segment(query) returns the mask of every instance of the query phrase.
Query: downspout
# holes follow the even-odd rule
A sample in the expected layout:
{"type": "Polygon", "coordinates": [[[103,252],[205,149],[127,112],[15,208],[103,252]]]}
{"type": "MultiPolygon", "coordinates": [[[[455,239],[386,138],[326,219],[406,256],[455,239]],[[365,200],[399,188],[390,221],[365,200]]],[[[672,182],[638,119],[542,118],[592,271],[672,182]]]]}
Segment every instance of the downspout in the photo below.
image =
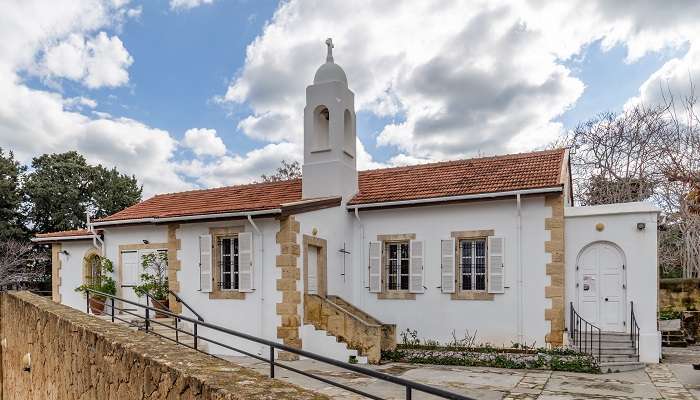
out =
{"type": "MultiPolygon", "coordinates": [[[[364,261],[365,236],[364,225],[360,218],[359,213],[359,209],[355,207],[354,211],[354,215],[358,222],[360,227],[361,237],[360,245],[361,249],[361,253],[360,266],[364,261]]],[[[365,278],[366,275],[363,268],[359,268],[362,272],[362,285],[363,289],[366,285],[365,278]]],[[[360,301],[359,307],[364,307],[364,296],[361,295],[357,297],[360,301]]]]}
{"type": "Polygon", "coordinates": [[[99,250],[102,257],[105,257],[105,250],[104,241],[97,235],[91,222],[90,215],[87,211],[86,214],[86,224],[88,231],[92,234],[93,238],[93,246],[99,250]],[[97,245],[99,241],[99,246],[97,245]]]}
{"type": "Polygon", "coordinates": [[[523,283],[524,275],[522,259],[522,220],[521,197],[521,193],[516,193],[517,213],[517,241],[518,263],[517,267],[518,271],[517,276],[517,294],[518,302],[517,313],[518,311],[517,320],[517,334],[519,343],[524,345],[524,317],[523,313],[524,307],[523,303],[524,299],[524,285],[523,283]]]}
{"type": "MultiPolygon", "coordinates": [[[[261,238],[260,253],[261,266],[260,269],[261,273],[260,294],[259,314],[260,318],[259,323],[259,332],[258,337],[263,337],[264,319],[264,304],[265,300],[264,289],[264,284],[265,280],[264,275],[265,268],[264,267],[264,234],[259,228],[253,220],[251,215],[247,215],[248,221],[260,237],[261,238]]],[[[260,349],[258,354],[262,355],[265,348],[263,345],[260,349]]]]}

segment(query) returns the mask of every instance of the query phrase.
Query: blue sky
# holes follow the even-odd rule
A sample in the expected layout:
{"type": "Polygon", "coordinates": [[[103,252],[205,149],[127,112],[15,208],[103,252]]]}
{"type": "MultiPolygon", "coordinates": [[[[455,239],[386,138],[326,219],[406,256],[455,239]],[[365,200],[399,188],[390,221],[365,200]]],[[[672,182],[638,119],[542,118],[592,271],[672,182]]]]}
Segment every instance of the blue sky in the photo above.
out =
{"type": "Polygon", "coordinates": [[[149,195],[160,192],[247,182],[271,170],[283,159],[300,160],[304,87],[311,82],[314,70],[324,61],[324,37],[334,36],[336,60],[347,72],[351,89],[355,91],[361,169],[418,162],[530,150],[543,145],[601,111],[621,111],[626,103],[657,101],[659,84],[682,90],[682,79],[698,73],[695,62],[696,17],[700,12],[690,1],[684,13],[661,12],[650,1],[633,10],[621,9],[605,1],[514,5],[506,1],[432,4],[414,3],[355,2],[308,0],[271,1],[233,0],[57,0],[52,7],[40,7],[30,1],[0,6],[0,51],[0,89],[9,94],[0,102],[0,147],[13,150],[24,163],[43,153],[78,149],[90,159],[136,175],[149,195]]]}

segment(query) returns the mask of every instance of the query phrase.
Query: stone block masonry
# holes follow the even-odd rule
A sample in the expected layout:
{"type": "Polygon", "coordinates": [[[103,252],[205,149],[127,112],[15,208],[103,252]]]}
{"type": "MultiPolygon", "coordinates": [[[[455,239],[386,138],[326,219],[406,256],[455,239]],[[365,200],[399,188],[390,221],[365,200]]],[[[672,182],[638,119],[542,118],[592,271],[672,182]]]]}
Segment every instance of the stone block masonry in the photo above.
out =
{"type": "Polygon", "coordinates": [[[184,347],[158,337],[111,323],[27,292],[8,292],[0,296],[1,384],[0,400],[49,399],[55,400],[160,399],[246,400],[299,399],[329,399],[324,396],[297,387],[288,383],[269,378],[249,369],[184,347]],[[22,360],[29,353],[32,367],[29,371],[24,371],[22,360]]]}
{"type": "Polygon", "coordinates": [[[554,347],[559,347],[563,345],[563,338],[565,326],[565,303],[564,299],[565,277],[564,230],[564,199],[562,195],[545,196],[545,205],[551,208],[551,217],[545,218],[545,230],[549,231],[551,237],[544,244],[545,252],[550,255],[550,261],[546,266],[546,273],[550,279],[550,283],[545,289],[545,298],[551,299],[551,307],[545,310],[545,320],[550,322],[550,331],[545,338],[545,342],[554,347]]]}
{"type": "MultiPolygon", "coordinates": [[[[300,224],[292,215],[279,219],[280,228],[275,240],[280,247],[280,253],[276,257],[276,265],[280,270],[280,277],[276,282],[276,290],[281,293],[281,302],[276,304],[276,312],[280,319],[280,323],[277,329],[277,338],[282,340],[283,344],[299,349],[303,348],[299,332],[300,318],[299,306],[301,302],[301,294],[298,285],[301,275],[301,271],[298,265],[298,258],[300,254],[298,241],[298,235],[300,231],[300,224]]],[[[280,352],[278,356],[280,360],[296,360],[299,356],[286,352],[280,352]]]]}

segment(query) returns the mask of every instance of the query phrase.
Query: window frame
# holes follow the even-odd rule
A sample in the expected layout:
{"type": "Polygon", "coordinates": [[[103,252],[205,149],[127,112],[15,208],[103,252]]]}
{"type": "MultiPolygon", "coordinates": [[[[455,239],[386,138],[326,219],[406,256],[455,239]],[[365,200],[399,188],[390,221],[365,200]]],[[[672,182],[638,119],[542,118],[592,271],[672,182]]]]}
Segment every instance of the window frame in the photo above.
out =
{"type": "Polygon", "coordinates": [[[394,293],[409,292],[410,284],[410,240],[393,240],[391,241],[385,241],[382,248],[384,265],[384,273],[382,277],[383,283],[383,288],[385,291],[394,293]],[[390,258],[390,246],[398,246],[396,252],[397,258],[393,259],[390,258]],[[391,288],[391,275],[395,276],[396,288],[391,288]],[[391,263],[392,261],[396,261],[395,274],[391,273],[392,268],[391,263]],[[405,262],[406,272],[402,274],[403,262],[405,262]],[[404,258],[401,247],[404,245],[406,250],[404,258]],[[403,287],[403,278],[405,278],[405,290],[403,287]]]}
{"type": "Polygon", "coordinates": [[[488,237],[464,237],[456,239],[456,259],[459,261],[456,263],[457,283],[457,292],[472,293],[487,293],[488,289],[488,237]],[[471,252],[471,289],[464,289],[465,272],[464,271],[465,267],[463,261],[464,258],[462,242],[470,242],[471,252]],[[477,258],[483,258],[483,272],[477,273],[477,258]],[[478,257],[477,253],[477,242],[483,242],[483,255],[478,257]],[[483,276],[483,289],[477,288],[477,280],[478,276],[483,276]]]}
{"type": "Polygon", "coordinates": [[[218,257],[219,280],[218,285],[218,290],[225,292],[236,292],[240,291],[240,263],[238,245],[238,234],[233,234],[231,235],[216,236],[216,242],[218,257]],[[227,255],[229,257],[230,269],[227,273],[224,269],[224,260],[227,255]],[[230,241],[229,254],[224,254],[225,247],[222,243],[226,240],[230,241]],[[228,273],[230,281],[229,280],[230,287],[226,287],[226,281],[225,277],[228,273]]]}

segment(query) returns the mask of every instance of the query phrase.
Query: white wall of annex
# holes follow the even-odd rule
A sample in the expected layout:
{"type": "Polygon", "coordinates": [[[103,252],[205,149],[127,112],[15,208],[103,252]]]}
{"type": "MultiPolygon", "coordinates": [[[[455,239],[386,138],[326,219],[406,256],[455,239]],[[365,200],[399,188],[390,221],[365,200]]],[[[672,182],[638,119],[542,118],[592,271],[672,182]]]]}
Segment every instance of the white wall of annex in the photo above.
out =
{"type": "Polygon", "coordinates": [[[644,211],[619,213],[628,209],[632,206],[628,203],[620,205],[606,205],[607,214],[598,213],[602,206],[584,207],[577,207],[573,210],[567,209],[565,213],[566,269],[566,288],[567,320],[569,303],[576,303],[576,267],[578,255],[587,245],[600,241],[611,242],[619,246],[624,254],[626,265],[625,271],[627,288],[626,295],[625,318],[629,320],[630,302],[633,301],[635,313],[640,329],[640,362],[657,363],[660,357],[660,335],[657,328],[658,286],[657,248],[657,212],[651,207],[637,207],[644,211]],[[645,223],[645,229],[641,230],[637,228],[637,223],[645,223]],[[598,222],[605,226],[601,232],[596,229],[598,222]],[[584,215],[588,211],[592,215],[584,215]],[[577,215],[571,216],[574,211],[577,215]]]}

